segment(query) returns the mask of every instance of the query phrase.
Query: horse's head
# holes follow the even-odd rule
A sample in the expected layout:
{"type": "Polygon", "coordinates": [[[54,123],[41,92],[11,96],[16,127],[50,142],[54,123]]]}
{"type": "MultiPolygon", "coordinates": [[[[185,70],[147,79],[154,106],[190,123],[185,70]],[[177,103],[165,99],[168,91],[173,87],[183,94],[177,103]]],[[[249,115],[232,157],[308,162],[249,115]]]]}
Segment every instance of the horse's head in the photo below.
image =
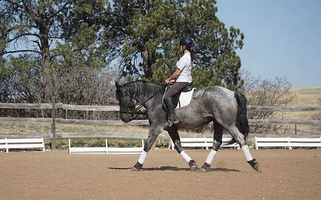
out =
{"type": "Polygon", "coordinates": [[[126,123],[132,120],[133,120],[133,115],[135,111],[135,108],[137,104],[137,100],[134,97],[134,88],[133,88],[129,85],[120,85],[120,84],[116,82],[116,86],[117,88],[116,93],[116,97],[119,102],[120,110],[120,119],[126,123]]]}

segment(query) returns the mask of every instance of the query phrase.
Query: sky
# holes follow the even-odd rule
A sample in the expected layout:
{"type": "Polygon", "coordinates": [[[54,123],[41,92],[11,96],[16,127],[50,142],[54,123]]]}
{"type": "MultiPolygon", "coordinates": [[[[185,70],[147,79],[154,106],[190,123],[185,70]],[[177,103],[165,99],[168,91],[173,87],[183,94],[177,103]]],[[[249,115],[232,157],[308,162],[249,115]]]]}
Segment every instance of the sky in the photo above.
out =
{"type": "Polygon", "coordinates": [[[321,0],[217,0],[217,4],[218,10],[217,15],[220,20],[226,24],[226,28],[232,26],[239,29],[245,36],[243,49],[237,52],[241,58],[242,64],[242,69],[246,70],[254,77],[259,77],[263,79],[273,80],[277,77],[284,77],[291,83],[293,88],[308,88],[321,87],[321,0]]]}

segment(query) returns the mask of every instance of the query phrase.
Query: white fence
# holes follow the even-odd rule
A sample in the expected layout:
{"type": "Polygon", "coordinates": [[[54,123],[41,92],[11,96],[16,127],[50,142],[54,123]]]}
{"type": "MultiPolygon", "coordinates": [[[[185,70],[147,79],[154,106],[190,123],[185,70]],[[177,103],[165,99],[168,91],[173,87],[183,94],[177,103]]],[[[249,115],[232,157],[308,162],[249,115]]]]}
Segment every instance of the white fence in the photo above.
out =
{"type": "MultiPolygon", "coordinates": [[[[182,147],[197,148],[204,148],[207,150],[213,147],[213,138],[209,138],[203,137],[201,138],[180,138],[182,147]]],[[[222,138],[222,143],[221,147],[235,148],[239,148],[239,146],[237,143],[228,145],[226,144],[232,139],[227,137],[225,138],[226,137],[222,138]]],[[[169,146],[170,149],[174,150],[174,144],[172,140],[171,139],[169,146]]]]}
{"type": "Polygon", "coordinates": [[[69,138],[68,142],[69,150],[69,154],[140,154],[144,147],[144,141],[142,138],[142,147],[109,147],[108,145],[108,141],[106,138],[105,142],[105,146],[103,147],[71,147],[71,141],[69,138]]]}
{"type": "Polygon", "coordinates": [[[278,147],[282,147],[286,148],[291,149],[295,147],[316,148],[320,148],[321,146],[321,137],[317,138],[300,138],[284,137],[280,138],[268,137],[265,138],[261,137],[255,137],[255,147],[258,151],[259,148],[267,147],[265,148],[278,147]]]}
{"type": "MultiPolygon", "coordinates": [[[[254,140],[254,146],[257,150],[260,148],[282,148],[282,147],[286,149],[301,148],[321,148],[321,137],[315,138],[304,138],[282,137],[279,138],[275,137],[255,137],[254,140]]],[[[193,148],[204,148],[207,150],[213,146],[213,138],[208,138],[205,137],[201,138],[181,138],[181,143],[182,147],[193,148]]],[[[240,148],[238,144],[236,143],[229,145],[226,144],[232,139],[227,137],[222,139],[222,143],[221,147],[230,148],[235,148],[239,149],[240,148]]],[[[172,140],[171,139],[169,146],[170,149],[174,150],[174,145],[172,140]]]]}
{"type": "Polygon", "coordinates": [[[10,148],[11,149],[33,149],[35,148],[42,149],[42,151],[45,151],[44,139],[42,138],[34,138],[14,139],[10,139],[4,138],[6,139],[0,139],[0,149],[5,149],[8,154],[10,148]]]}

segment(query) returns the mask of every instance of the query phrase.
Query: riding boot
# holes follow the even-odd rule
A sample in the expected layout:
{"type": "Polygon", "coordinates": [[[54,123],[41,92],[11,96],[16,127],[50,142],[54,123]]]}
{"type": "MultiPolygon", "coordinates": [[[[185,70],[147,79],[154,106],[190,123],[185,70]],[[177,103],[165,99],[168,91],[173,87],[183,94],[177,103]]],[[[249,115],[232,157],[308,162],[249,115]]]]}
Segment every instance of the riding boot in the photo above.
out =
{"type": "Polygon", "coordinates": [[[169,99],[165,100],[166,105],[168,109],[168,120],[169,126],[170,126],[174,124],[178,124],[179,122],[179,121],[175,113],[174,106],[173,101],[172,103],[172,98],[167,98],[169,99]]]}

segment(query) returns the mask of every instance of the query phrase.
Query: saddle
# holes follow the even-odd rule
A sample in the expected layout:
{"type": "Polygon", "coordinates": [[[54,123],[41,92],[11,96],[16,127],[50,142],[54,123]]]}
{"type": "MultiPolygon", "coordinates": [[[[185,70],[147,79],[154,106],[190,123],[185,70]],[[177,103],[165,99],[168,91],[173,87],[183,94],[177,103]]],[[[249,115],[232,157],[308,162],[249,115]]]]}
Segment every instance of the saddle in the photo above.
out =
{"type": "MultiPolygon", "coordinates": [[[[182,89],[181,92],[178,93],[172,97],[173,105],[174,103],[175,110],[183,107],[188,105],[191,101],[195,89],[196,89],[193,84],[194,83],[190,83],[182,89]]],[[[163,109],[167,112],[168,110],[164,101],[162,101],[162,105],[163,109]]],[[[164,94],[170,87],[170,85],[166,87],[165,90],[164,94]]]]}

